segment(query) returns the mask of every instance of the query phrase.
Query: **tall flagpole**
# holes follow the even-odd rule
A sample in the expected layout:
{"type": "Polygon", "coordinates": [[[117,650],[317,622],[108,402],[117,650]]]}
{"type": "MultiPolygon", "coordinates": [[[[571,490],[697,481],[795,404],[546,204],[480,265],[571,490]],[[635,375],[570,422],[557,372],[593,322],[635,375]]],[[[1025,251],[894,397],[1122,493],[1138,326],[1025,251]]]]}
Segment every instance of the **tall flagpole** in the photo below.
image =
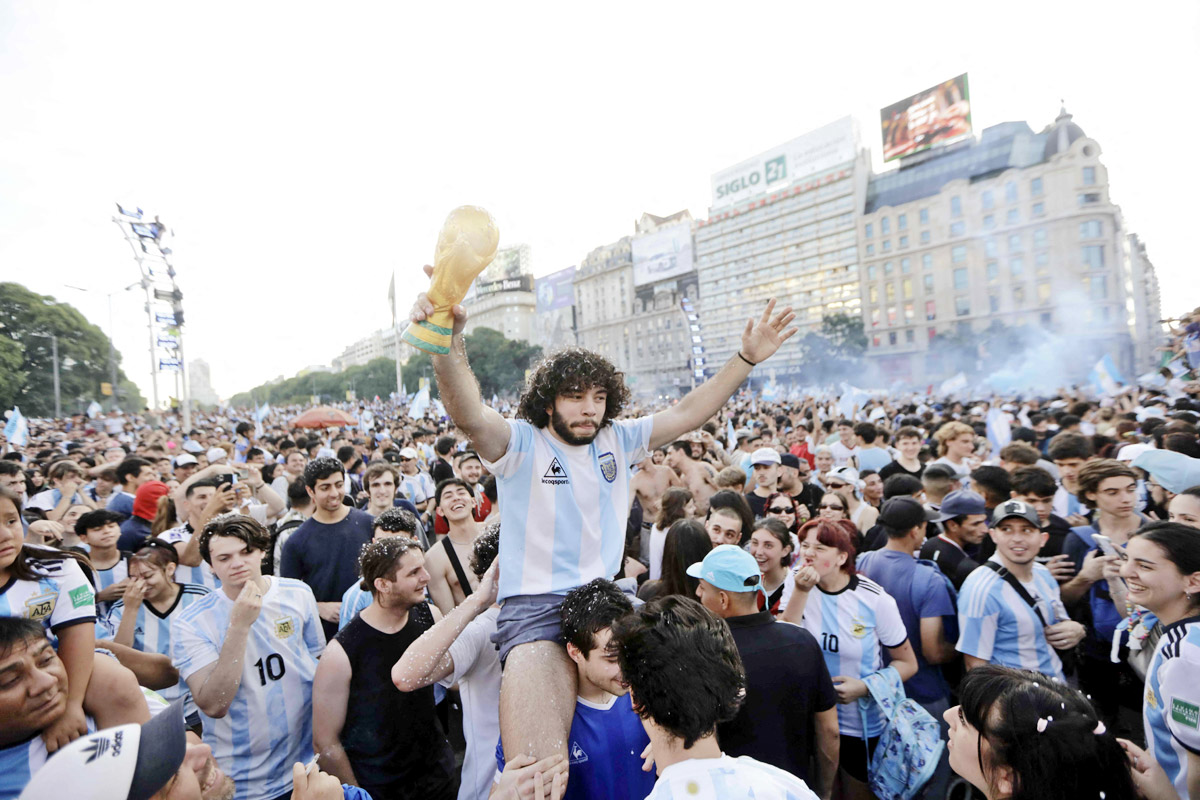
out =
{"type": "Polygon", "coordinates": [[[395,292],[395,275],[393,270],[389,293],[393,322],[394,353],[397,385],[397,396],[396,403],[398,407],[404,397],[402,378],[400,334],[397,324],[397,318],[395,292]]]}

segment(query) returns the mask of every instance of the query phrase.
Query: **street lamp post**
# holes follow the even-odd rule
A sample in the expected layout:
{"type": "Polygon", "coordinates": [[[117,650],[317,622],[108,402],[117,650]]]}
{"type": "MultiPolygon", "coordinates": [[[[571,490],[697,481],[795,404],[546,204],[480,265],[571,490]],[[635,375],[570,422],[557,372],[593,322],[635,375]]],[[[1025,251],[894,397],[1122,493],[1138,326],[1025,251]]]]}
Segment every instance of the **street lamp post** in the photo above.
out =
{"type": "MultiPolygon", "coordinates": [[[[104,292],[107,301],[108,317],[109,361],[110,385],[112,389],[112,397],[111,406],[115,407],[119,401],[119,390],[115,343],[114,339],[115,331],[112,298],[119,291],[128,291],[141,285],[141,281],[136,281],[118,290],[104,292]]],[[[67,284],[63,284],[67,288],[86,293],[99,293],[103,290],[86,288],[67,284]]]]}

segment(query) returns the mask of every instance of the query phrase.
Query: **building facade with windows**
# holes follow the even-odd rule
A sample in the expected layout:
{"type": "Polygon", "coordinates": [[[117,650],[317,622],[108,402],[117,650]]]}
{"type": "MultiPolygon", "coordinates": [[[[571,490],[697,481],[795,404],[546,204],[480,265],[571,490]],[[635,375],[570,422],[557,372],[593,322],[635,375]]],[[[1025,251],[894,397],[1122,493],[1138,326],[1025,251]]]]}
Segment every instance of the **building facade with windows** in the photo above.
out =
{"type": "Polygon", "coordinates": [[[492,261],[474,281],[463,301],[468,317],[464,334],[469,334],[480,328],[490,328],[503,334],[506,338],[531,343],[535,342],[536,298],[529,245],[521,244],[499,249],[492,261]]]}
{"type": "Polygon", "coordinates": [[[686,298],[695,310],[699,307],[698,279],[691,253],[694,222],[689,211],[684,210],[665,218],[646,213],[638,220],[632,244],[636,255],[640,244],[656,234],[677,233],[676,239],[687,247],[681,247],[681,260],[661,278],[634,270],[631,312],[632,343],[627,381],[632,391],[640,396],[662,399],[679,396],[692,388],[693,347],[700,338],[698,329],[694,332],[681,302],[686,298]]]}
{"type": "Polygon", "coordinates": [[[632,368],[634,323],[632,319],[633,285],[632,237],[626,236],[615,242],[595,248],[583,259],[576,272],[574,282],[576,317],[576,336],[579,346],[605,356],[616,365],[618,369],[628,374],[632,368]]]}
{"type": "Polygon", "coordinates": [[[1162,326],[1161,297],[1158,279],[1154,268],[1147,255],[1145,245],[1137,234],[1129,234],[1126,240],[1126,255],[1129,265],[1130,294],[1133,304],[1132,315],[1136,328],[1134,334],[1135,362],[1138,375],[1157,366],[1159,354],[1156,348],[1166,342],[1162,326]]]}
{"type": "Polygon", "coordinates": [[[1063,110],[1053,125],[1035,134],[1025,122],[1006,122],[985,129],[979,138],[933,151],[871,179],[858,231],[862,253],[860,274],[863,319],[869,342],[868,353],[887,380],[921,383],[953,372],[933,344],[941,337],[964,339],[998,324],[1011,327],[1037,325],[1051,333],[1068,336],[1079,346],[1080,373],[1063,379],[1080,379],[1100,355],[1109,352],[1124,371],[1136,369],[1135,341],[1145,329],[1147,279],[1133,280],[1120,208],[1109,197],[1108,177],[1099,146],[1063,110]]]}
{"type": "MultiPolygon", "coordinates": [[[[858,224],[864,205],[870,169],[868,153],[859,147],[856,127],[839,122],[795,140],[795,153],[821,153],[817,158],[787,155],[788,177],[772,182],[772,165],[783,162],[788,144],[769,152],[760,159],[764,169],[757,173],[735,167],[714,176],[714,203],[708,219],[696,223],[695,254],[703,311],[699,316],[708,358],[707,374],[711,375],[738,352],[747,318],[759,315],[771,297],[794,308],[799,335],[819,329],[823,318],[844,313],[856,317],[861,313],[858,224]],[[723,195],[740,195],[735,202],[722,203],[723,195]]],[[[801,348],[790,347],[773,356],[768,374],[789,383],[804,379],[801,348]]]]}

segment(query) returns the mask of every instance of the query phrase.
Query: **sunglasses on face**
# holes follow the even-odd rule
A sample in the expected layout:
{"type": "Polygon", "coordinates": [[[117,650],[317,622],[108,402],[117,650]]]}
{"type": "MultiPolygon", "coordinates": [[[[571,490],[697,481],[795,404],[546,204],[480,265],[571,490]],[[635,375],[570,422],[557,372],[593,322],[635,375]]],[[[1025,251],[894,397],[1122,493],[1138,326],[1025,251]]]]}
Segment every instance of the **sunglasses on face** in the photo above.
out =
{"type": "Polygon", "coordinates": [[[793,509],[789,507],[771,507],[767,509],[769,513],[784,514],[790,513],[794,513],[793,509]]]}
{"type": "Polygon", "coordinates": [[[844,483],[827,482],[827,486],[830,490],[834,490],[843,488],[848,485],[844,483]]]}
{"type": "Polygon", "coordinates": [[[844,510],[843,506],[836,504],[823,504],[818,505],[820,509],[844,510]]]}

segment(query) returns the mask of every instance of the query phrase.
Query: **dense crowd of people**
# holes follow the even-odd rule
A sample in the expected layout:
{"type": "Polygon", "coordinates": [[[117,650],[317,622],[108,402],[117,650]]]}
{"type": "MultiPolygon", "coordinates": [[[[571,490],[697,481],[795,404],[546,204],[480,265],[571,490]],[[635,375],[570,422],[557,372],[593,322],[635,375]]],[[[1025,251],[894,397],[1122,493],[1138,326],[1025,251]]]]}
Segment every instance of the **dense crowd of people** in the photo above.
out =
{"type": "MultiPolygon", "coordinates": [[[[747,376],[792,336],[791,313],[771,306],[745,328],[740,352],[713,378],[670,406],[637,405],[611,362],[576,347],[553,352],[532,370],[515,403],[484,404],[463,349],[459,308],[450,353],[433,356],[443,409],[412,418],[404,402],[357,403],[358,427],[301,430],[288,423],[302,408],[200,411],[187,431],[176,414],[152,411],[29,421],[28,436],[5,442],[0,460],[0,800],[65,796],[247,800],[357,798],[925,798],[1200,797],[1200,384],[1189,370],[1102,397],[1067,389],[1045,396],[825,395],[768,401],[743,389],[747,376]]],[[[1189,359],[1200,324],[1187,320],[1165,355],[1189,359]]]]}

